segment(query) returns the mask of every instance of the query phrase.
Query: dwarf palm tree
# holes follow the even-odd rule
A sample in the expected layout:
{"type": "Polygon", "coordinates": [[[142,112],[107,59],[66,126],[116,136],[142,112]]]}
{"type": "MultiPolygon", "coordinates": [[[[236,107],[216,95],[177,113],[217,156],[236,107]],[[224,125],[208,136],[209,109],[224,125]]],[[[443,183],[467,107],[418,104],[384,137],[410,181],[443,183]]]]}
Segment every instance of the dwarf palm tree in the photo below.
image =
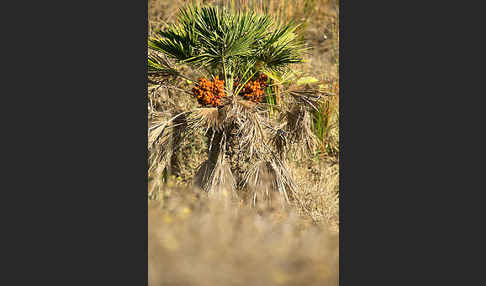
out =
{"type": "MultiPolygon", "coordinates": [[[[314,89],[298,90],[291,87],[280,91],[286,98],[279,106],[274,106],[280,113],[280,118],[272,118],[269,113],[268,104],[244,94],[249,91],[261,96],[263,91],[258,92],[268,81],[282,83],[290,78],[292,64],[302,63],[305,46],[294,31],[298,27],[291,23],[281,23],[273,18],[248,11],[233,12],[223,8],[189,6],[180,10],[178,21],[157,32],[156,36],[149,39],[149,48],[154,52],[148,56],[149,77],[155,74],[165,77],[164,86],[170,87],[170,77],[182,77],[193,81],[175,67],[180,64],[189,65],[215,81],[200,80],[192,92],[199,92],[198,100],[210,100],[213,95],[207,90],[218,90],[218,101],[208,101],[213,105],[180,112],[170,117],[160,114],[161,120],[154,120],[149,129],[149,159],[153,167],[165,168],[174,149],[166,147],[170,141],[177,149],[183,137],[202,129],[208,137],[208,159],[200,168],[195,179],[196,184],[209,193],[213,193],[224,188],[251,195],[252,200],[272,198],[272,193],[279,193],[282,201],[289,201],[289,197],[297,188],[286,166],[284,153],[295,143],[301,142],[300,146],[312,149],[316,139],[311,130],[310,110],[314,108],[321,95],[314,89]],[[203,91],[205,83],[212,87],[203,91]]],[[[272,83],[265,96],[273,96],[272,83]]]]}

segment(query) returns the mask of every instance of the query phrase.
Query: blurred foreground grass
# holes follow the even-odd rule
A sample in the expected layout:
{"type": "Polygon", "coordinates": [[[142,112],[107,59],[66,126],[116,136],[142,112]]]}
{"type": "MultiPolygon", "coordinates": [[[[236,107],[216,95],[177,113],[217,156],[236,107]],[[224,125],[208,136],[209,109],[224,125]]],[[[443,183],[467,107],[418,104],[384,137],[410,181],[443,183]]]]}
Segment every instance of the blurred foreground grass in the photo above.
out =
{"type": "Polygon", "coordinates": [[[206,194],[189,188],[167,187],[164,194],[166,198],[163,203],[155,200],[149,201],[149,285],[308,285],[338,285],[338,235],[327,228],[325,224],[314,224],[309,220],[305,220],[291,209],[281,209],[265,207],[250,208],[225,199],[209,199],[206,194]]]}

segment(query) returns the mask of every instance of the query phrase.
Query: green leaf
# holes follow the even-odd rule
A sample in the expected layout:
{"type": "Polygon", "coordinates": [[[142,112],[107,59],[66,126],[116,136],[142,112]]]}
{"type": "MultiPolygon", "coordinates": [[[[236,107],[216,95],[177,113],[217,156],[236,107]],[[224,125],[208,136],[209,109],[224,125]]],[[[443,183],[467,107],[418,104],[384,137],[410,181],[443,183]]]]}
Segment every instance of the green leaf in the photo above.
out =
{"type": "Polygon", "coordinates": [[[309,76],[307,77],[303,77],[297,80],[296,84],[298,85],[302,85],[315,83],[319,81],[319,80],[313,77],[309,76]]]}

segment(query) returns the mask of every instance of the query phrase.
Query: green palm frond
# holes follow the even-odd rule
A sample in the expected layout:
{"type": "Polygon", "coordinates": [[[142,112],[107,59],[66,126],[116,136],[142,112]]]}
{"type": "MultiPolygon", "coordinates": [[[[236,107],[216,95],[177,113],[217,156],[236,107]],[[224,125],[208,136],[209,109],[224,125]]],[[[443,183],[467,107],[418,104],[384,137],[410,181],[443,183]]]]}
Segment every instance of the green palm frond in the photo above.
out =
{"type": "Polygon", "coordinates": [[[261,48],[258,56],[259,60],[265,64],[267,69],[278,71],[284,71],[290,64],[303,62],[302,55],[306,50],[303,42],[299,40],[295,31],[298,27],[297,25],[293,25],[293,23],[289,23],[280,26],[273,31],[269,36],[267,40],[261,48]]]}
{"type": "Polygon", "coordinates": [[[305,50],[304,43],[300,40],[295,31],[298,26],[292,23],[280,24],[273,18],[267,15],[258,14],[251,11],[243,11],[233,12],[225,8],[211,7],[188,6],[180,10],[177,24],[172,24],[157,32],[156,36],[149,39],[149,47],[154,50],[163,53],[181,63],[187,63],[198,67],[202,66],[213,69],[215,74],[223,74],[227,84],[228,89],[232,90],[232,81],[235,77],[243,82],[256,72],[267,70],[276,73],[284,72],[289,69],[289,64],[302,62],[302,54],[305,50]]]}
{"type": "Polygon", "coordinates": [[[197,43],[195,39],[187,32],[181,24],[177,24],[168,27],[164,30],[158,31],[157,37],[150,39],[148,43],[149,48],[158,51],[163,52],[169,56],[180,61],[182,61],[192,56],[196,51],[197,47],[197,43]]]}

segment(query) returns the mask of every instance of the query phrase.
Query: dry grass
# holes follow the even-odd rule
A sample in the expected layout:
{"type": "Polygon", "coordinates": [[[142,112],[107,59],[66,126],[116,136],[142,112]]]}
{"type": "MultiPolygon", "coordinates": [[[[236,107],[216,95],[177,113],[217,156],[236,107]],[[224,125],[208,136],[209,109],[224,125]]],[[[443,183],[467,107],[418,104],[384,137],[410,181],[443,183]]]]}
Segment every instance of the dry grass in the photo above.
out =
{"type": "Polygon", "coordinates": [[[204,193],[187,188],[168,187],[165,191],[166,201],[149,201],[149,285],[317,285],[338,285],[338,243],[336,233],[330,231],[323,225],[316,225],[304,220],[290,209],[274,209],[266,207],[251,208],[223,199],[209,199],[204,193]]]}
{"type": "MultiPolygon", "coordinates": [[[[289,174],[294,178],[299,191],[292,194],[291,205],[282,209],[279,199],[268,200],[271,204],[248,203],[252,198],[230,196],[232,191],[223,186],[219,197],[202,192],[192,185],[197,172],[208,157],[208,142],[202,131],[180,139],[181,149],[174,151],[169,148],[153,167],[149,172],[149,285],[338,285],[339,180],[338,143],[338,115],[339,97],[330,97],[319,107],[322,123],[321,137],[309,139],[309,144],[315,144],[315,140],[320,140],[323,152],[319,158],[300,152],[288,152],[289,174]],[[162,164],[171,166],[170,173],[162,173],[162,164]]],[[[297,69],[317,78],[331,92],[337,93],[338,71],[338,20],[334,7],[336,1],[320,0],[265,0],[266,7],[274,14],[304,22],[303,35],[312,48],[305,63],[297,69]]],[[[149,126],[173,116],[180,110],[193,110],[198,106],[196,99],[180,91],[150,86],[149,91],[149,126]]],[[[192,1],[174,0],[149,0],[149,32],[175,19],[179,6],[192,1]]],[[[259,185],[251,187],[262,196],[273,196],[266,191],[265,181],[259,185]]],[[[190,90],[192,83],[180,78],[176,85],[182,90],[190,90]]],[[[195,79],[200,76],[200,72],[183,67],[185,76],[195,79]]],[[[154,142],[173,146],[174,142],[165,142],[162,132],[160,137],[150,138],[154,142]]],[[[207,116],[211,121],[198,123],[214,125],[218,122],[215,117],[207,116]]],[[[195,2],[219,4],[233,1],[200,1],[195,2]]],[[[234,0],[249,6],[252,0],[234,0]]],[[[304,130],[304,136],[311,138],[308,130],[304,130]]],[[[260,176],[265,177],[266,170],[262,168],[260,176]]],[[[275,140],[280,140],[275,130],[275,140]]],[[[160,144],[154,144],[153,148],[159,148],[160,144]]]]}

